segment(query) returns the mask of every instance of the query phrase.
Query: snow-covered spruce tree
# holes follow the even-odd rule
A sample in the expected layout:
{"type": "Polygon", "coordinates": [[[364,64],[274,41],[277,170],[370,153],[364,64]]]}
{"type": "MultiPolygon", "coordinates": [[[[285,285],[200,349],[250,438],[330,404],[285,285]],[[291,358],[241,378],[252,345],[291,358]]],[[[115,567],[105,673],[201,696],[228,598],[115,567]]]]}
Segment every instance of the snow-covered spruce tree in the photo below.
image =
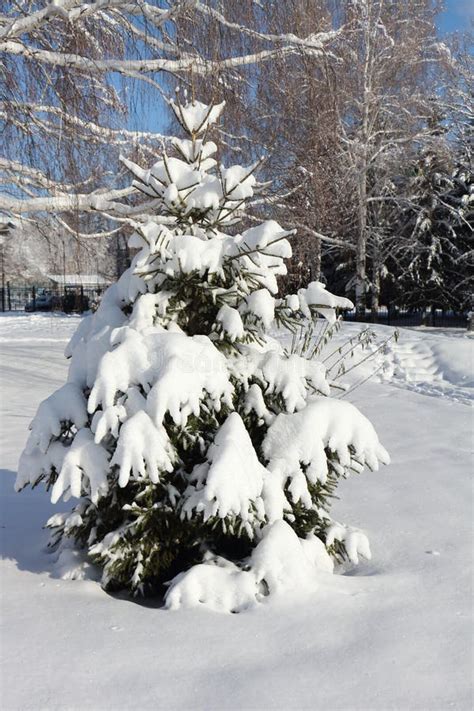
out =
{"type": "Polygon", "coordinates": [[[442,152],[431,149],[423,152],[416,163],[414,175],[408,185],[410,205],[400,216],[400,225],[396,232],[404,245],[402,261],[403,271],[398,282],[400,293],[398,300],[402,305],[418,308],[434,307],[454,310],[460,313],[469,309],[473,290],[473,188],[472,169],[468,155],[461,151],[456,157],[458,161],[454,168],[450,165],[451,159],[442,152]]]}
{"type": "Polygon", "coordinates": [[[331,554],[357,562],[358,555],[371,556],[367,540],[363,533],[334,522],[327,511],[339,478],[367,466],[373,469],[389,459],[370,422],[347,402],[332,398],[322,363],[285,351],[267,332],[273,323],[291,327],[319,315],[334,323],[337,309],[352,306],[346,299],[336,298],[317,281],[293,295],[277,300],[277,277],[286,272],[284,260],[291,256],[290,233],[271,220],[237,233],[246,201],[256,190],[255,166],[220,168],[212,157],[217,146],[205,137],[224,106],[169,102],[188,137],[173,141],[177,157],[164,156],[147,171],[127,161],[140,191],[145,194],[148,219],[138,223],[130,245],[139,250],[130,269],[106,292],[98,310],[83,320],[66,351],[71,360],[67,383],[41,404],[19,466],[17,489],[44,481],[54,502],[72,497],[79,499],[71,513],[51,517],[52,541],[61,556],[81,547],[102,569],[102,583],[108,589],[128,589],[136,593],[155,592],[172,578],[165,602],[171,608],[200,602],[237,611],[255,602],[259,595],[306,584],[318,569],[332,570],[331,554]]]}

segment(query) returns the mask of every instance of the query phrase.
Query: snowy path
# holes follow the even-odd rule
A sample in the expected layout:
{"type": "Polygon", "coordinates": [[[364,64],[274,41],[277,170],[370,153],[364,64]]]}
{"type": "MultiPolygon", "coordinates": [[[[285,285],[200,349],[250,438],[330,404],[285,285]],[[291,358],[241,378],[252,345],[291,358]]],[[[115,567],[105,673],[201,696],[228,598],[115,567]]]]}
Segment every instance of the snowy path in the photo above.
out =
{"type": "Polygon", "coordinates": [[[392,348],[395,363],[397,368],[396,375],[404,379],[408,382],[423,382],[430,383],[442,379],[442,374],[439,370],[434,353],[426,342],[421,341],[408,343],[394,344],[392,348]]]}
{"type": "Polygon", "coordinates": [[[391,346],[394,365],[392,384],[421,394],[447,398],[454,401],[468,404],[474,400],[474,364],[473,359],[474,341],[469,342],[468,337],[458,342],[449,341],[446,337],[429,335],[412,337],[408,331],[403,331],[401,341],[391,346]]]}
{"type": "Polygon", "coordinates": [[[470,570],[472,533],[471,464],[471,409],[465,404],[472,395],[472,343],[463,337],[404,330],[391,383],[368,383],[348,396],[372,419],[394,462],[378,474],[367,473],[343,483],[335,515],[367,530],[372,541],[373,560],[346,574],[322,579],[318,594],[269,604],[242,615],[222,615],[203,610],[173,613],[108,596],[93,582],[68,582],[51,577],[51,559],[41,549],[41,526],[52,507],[43,491],[12,492],[13,474],[29,421],[40,399],[63,381],[66,369],[61,351],[77,320],[32,316],[0,318],[1,393],[1,545],[2,549],[0,650],[2,659],[0,699],[4,711],[53,710],[123,711],[160,709],[264,711],[268,709],[334,711],[441,711],[470,709],[472,579],[470,570]],[[406,358],[423,377],[413,380],[406,358]],[[412,388],[424,388],[427,397],[412,388]],[[451,397],[457,390],[460,402],[451,397]]]}
{"type": "MultiPolygon", "coordinates": [[[[474,400],[474,334],[469,334],[463,329],[440,330],[418,328],[420,329],[401,329],[398,342],[390,341],[384,353],[380,352],[374,358],[361,365],[360,369],[355,370],[349,381],[362,380],[380,366],[376,380],[407,390],[430,396],[442,398],[470,405],[474,400]]],[[[366,327],[362,324],[345,324],[335,343],[344,343],[348,336],[352,336],[366,327]]],[[[383,326],[374,326],[379,343],[394,332],[394,328],[383,326]]],[[[366,355],[366,351],[355,352],[355,360],[362,358],[366,355]]],[[[371,350],[376,351],[377,343],[371,346],[371,350]]],[[[330,350],[334,349],[333,341],[330,341],[330,350]]]]}

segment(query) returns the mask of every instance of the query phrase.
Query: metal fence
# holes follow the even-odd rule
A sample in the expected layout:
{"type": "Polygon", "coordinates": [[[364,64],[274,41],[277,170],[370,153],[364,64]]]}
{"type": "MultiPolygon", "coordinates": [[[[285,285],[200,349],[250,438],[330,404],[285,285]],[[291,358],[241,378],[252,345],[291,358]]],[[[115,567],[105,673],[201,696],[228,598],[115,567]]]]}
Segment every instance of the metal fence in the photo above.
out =
{"type": "Polygon", "coordinates": [[[368,310],[364,312],[348,311],[344,312],[344,320],[371,323],[376,323],[400,327],[419,326],[451,328],[449,327],[467,328],[468,324],[468,315],[440,309],[420,310],[409,310],[397,308],[383,307],[376,312],[368,310]]]}
{"type": "Polygon", "coordinates": [[[88,310],[97,303],[104,289],[102,285],[92,286],[68,286],[53,288],[31,285],[12,285],[8,282],[0,288],[0,305],[1,311],[27,311],[31,312],[44,311],[60,311],[68,313],[82,313],[88,310]]]}
{"type": "MultiPolygon", "coordinates": [[[[18,286],[7,284],[0,288],[0,307],[2,311],[63,311],[67,313],[77,312],[81,313],[92,308],[97,304],[104,289],[104,285],[88,286],[67,286],[54,289],[39,286],[29,285],[18,286]]],[[[461,314],[439,309],[421,310],[409,310],[393,307],[382,307],[375,313],[369,309],[364,312],[348,311],[344,312],[344,321],[351,321],[384,324],[394,326],[404,326],[457,327],[466,328],[468,324],[468,314],[461,314]]]]}

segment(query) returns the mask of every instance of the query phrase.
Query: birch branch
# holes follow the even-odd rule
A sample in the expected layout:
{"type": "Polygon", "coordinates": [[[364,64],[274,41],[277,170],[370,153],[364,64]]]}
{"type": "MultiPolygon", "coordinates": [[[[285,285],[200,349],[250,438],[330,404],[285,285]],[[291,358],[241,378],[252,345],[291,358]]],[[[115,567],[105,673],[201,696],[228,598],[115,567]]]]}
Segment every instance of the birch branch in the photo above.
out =
{"type": "Polygon", "coordinates": [[[206,60],[200,57],[190,57],[182,59],[154,59],[150,58],[142,59],[93,59],[78,54],[57,52],[28,46],[18,41],[6,41],[0,43],[0,51],[16,56],[21,56],[46,64],[74,69],[85,74],[101,74],[113,72],[122,73],[136,72],[145,74],[163,71],[176,74],[188,71],[192,68],[196,74],[205,75],[211,74],[223,69],[240,67],[265,62],[277,57],[290,54],[295,51],[294,47],[283,47],[220,60],[206,60]]]}
{"type": "Polygon", "coordinates": [[[112,215],[115,209],[119,211],[125,207],[114,203],[114,200],[128,196],[136,191],[133,186],[122,189],[84,194],[79,193],[62,195],[51,197],[35,197],[28,199],[21,199],[7,195],[0,195],[0,209],[16,214],[22,214],[32,212],[44,212],[57,213],[78,210],[87,212],[100,211],[109,211],[112,215]]]}

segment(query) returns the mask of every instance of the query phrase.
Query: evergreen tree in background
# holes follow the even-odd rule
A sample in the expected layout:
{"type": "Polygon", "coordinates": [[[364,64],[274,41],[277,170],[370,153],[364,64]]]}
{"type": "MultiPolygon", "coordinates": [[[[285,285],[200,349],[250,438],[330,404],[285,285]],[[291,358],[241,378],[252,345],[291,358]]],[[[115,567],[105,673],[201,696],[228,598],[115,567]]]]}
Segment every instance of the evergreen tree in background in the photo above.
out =
{"type": "MultiPolygon", "coordinates": [[[[353,306],[347,299],[334,297],[318,281],[285,298],[277,299],[277,278],[286,273],[285,260],[291,256],[290,233],[271,220],[242,230],[246,202],[258,189],[255,173],[259,165],[219,167],[213,157],[218,147],[207,137],[224,106],[169,101],[187,137],[173,140],[175,156],[164,156],[147,171],[126,160],[145,201],[133,210],[136,228],[130,244],[137,252],[129,269],[107,290],[97,312],[83,319],[66,352],[71,361],[67,383],[41,404],[19,466],[17,489],[44,482],[53,500],[78,498],[71,513],[54,515],[48,522],[60,561],[78,560],[79,549],[102,568],[102,584],[109,589],[127,589],[135,593],[156,593],[164,582],[172,580],[166,599],[168,607],[201,603],[232,610],[243,609],[265,594],[307,583],[317,570],[332,570],[331,554],[357,562],[359,555],[371,557],[365,534],[333,521],[327,512],[339,478],[389,460],[370,422],[350,403],[332,398],[325,369],[306,344],[286,350],[267,334],[273,323],[296,331],[319,315],[334,325],[337,309],[353,306]]],[[[79,564],[68,575],[82,575],[79,564]]]]}
{"type": "Polygon", "coordinates": [[[474,286],[473,269],[473,192],[472,169],[467,155],[460,154],[454,171],[441,151],[427,150],[420,158],[408,187],[409,207],[402,213],[401,242],[406,249],[402,262],[400,301],[403,305],[416,308],[436,307],[461,312],[468,310],[474,286]]]}

